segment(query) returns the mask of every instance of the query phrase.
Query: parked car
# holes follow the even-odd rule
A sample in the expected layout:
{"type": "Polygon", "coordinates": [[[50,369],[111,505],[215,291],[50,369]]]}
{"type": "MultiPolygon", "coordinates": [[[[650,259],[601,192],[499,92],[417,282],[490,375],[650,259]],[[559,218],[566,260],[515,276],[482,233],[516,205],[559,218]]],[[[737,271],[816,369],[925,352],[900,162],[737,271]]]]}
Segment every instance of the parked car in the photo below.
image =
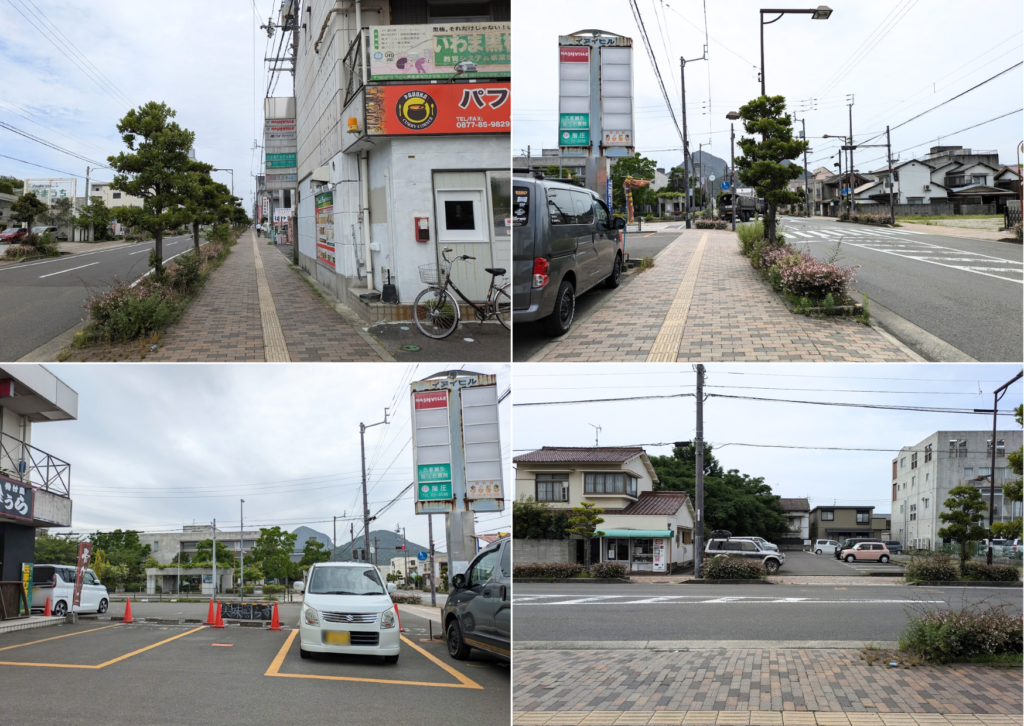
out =
{"type": "Polygon", "coordinates": [[[859,543],[866,542],[870,542],[881,543],[881,540],[873,538],[862,537],[860,538],[847,538],[839,545],[837,545],[834,551],[834,555],[836,559],[840,559],[841,553],[843,550],[850,549],[859,543]]]}
{"type": "Polygon", "coordinates": [[[511,660],[511,627],[512,545],[511,538],[505,537],[490,544],[472,560],[466,572],[453,575],[451,582],[451,590],[442,613],[447,648],[450,656],[457,660],[467,660],[473,647],[507,660],[511,660]]]}
{"type": "Polygon", "coordinates": [[[29,235],[29,231],[27,228],[11,227],[0,232],[0,242],[5,243],[10,243],[14,244],[19,242],[29,235]]]}
{"type": "Polygon", "coordinates": [[[79,607],[73,605],[76,576],[76,567],[64,565],[36,564],[33,569],[32,612],[42,614],[45,609],[46,599],[50,601],[52,615],[63,616],[70,612],[90,612],[105,613],[109,605],[109,596],[106,588],[99,580],[92,569],[87,570],[84,576],[79,607]]]}
{"type": "Polygon", "coordinates": [[[56,238],[58,231],[58,227],[54,226],[36,226],[31,229],[32,234],[41,236],[48,233],[56,238]]]}
{"type": "Polygon", "coordinates": [[[891,554],[901,554],[903,551],[903,546],[901,541],[897,540],[886,540],[884,542],[891,554]]]}
{"type": "Polygon", "coordinates": [[[779,547],[776,545],[760,537],[752,537],[742,536],[740,537],[733,537],[733,539],[744,539],[754,541],[759,543],[764,549],[769,550],[779,551],[779,547]]]}
{"type": "Polygon", "coordinates": [[[835,548],[839,546],[839,542],[835,540],[825,539],[819,539],[814,542],[812,550],[816,555],[821,555],[825,551],[830,551],[835,552],[835,548]]]}
{"type": "Polygon", "coordinates": [[[544,321],[545,330],[554,337],[569,332],[574,318],[576,298],[602,282],[609,289],[619,286],[625,256],[621,231],[625,226],[625,219],[612,217],[602,197],[590,190],[562,182],[519,177],[513,179],[513,323],[544,321]]]}
{"type": "Polygon", "coordinates": [[[305,581],[295,581],[293,588],[304,595],[299,620],[300,657],[309,659],[313,653],[329,653],[374,656],[382,656],[387,664],[398,663],[400,649],[399,612],[389,593],[396,588],[393,584],[386,586],[377,568],[371,564],[356,562],[324,562],[315,564],[310,568],[305,581]]]}
{"type": "Polygon", "coordinates": [[[881,563],[887,563],[890,559],[890,552],[884,543],[878,542],[860,542],[849,548],[842,550],[841,555],[841,559],[849,563],[857,561],[877,561],[881,563]]]}
{"type": "Polygon", "coordinates": [[[776,572],[785,564],[785,554],[779,551],[766,549],[758,542],[752,539],[738,538],[728,535],[716,537],[719,531],[712,532],[712,537],[708,542],[705,549],[705,558],[735,556],[760,561],[771,575],[776,572]]]}

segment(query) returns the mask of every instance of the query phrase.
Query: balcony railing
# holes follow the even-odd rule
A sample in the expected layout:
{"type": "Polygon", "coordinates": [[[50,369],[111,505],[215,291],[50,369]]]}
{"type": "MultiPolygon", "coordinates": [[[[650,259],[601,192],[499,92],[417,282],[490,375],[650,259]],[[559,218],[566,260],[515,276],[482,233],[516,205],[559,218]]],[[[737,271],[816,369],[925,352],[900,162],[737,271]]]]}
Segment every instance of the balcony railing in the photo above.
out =
{"type": "Polygon", "coordinates": [[[347,106],[363,87],[363,77],[364,73],[369,76],[368,42],[364,42],[364,34],[361,30],[352,40],[343,59],[343,64],[345,76],[345,98],[343,106],[347,106]]]}
{"type": "Polygon", "coordinates": [[[60,496],[70,497],[71,475],[71,464],[64,461],[8,434],[0,433],[0,474],[25,483],[60,496]]]}

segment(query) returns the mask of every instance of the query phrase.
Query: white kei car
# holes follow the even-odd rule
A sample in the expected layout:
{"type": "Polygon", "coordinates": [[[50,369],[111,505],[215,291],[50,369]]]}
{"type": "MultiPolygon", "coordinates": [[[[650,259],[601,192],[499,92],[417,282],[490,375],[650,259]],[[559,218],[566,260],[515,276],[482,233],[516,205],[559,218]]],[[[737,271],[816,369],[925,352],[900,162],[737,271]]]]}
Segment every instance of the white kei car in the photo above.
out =
{"type": "Polygon", "coordinates": [[[312,653],[330,653],[375,656],[383,656],[386,663],[397,663],[400,651],[400,632],[397,606],[391,599],[389,592],[394,586],[386,586],[376,567],[367,563],[349,562],[326,562],[313,564],[305,580],[294,583],[294,590],[304,594],[299,623],[300,656],[308,659],[312,653]]]}

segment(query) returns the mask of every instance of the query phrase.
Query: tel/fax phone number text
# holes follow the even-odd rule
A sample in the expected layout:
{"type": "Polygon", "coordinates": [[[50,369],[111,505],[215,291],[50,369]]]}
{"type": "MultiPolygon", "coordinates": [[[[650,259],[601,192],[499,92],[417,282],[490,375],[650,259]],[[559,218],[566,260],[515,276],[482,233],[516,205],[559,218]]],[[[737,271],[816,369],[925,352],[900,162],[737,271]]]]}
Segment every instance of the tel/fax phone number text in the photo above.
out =
{"type": "Polygon", "coordinates": [[[511,125],[510,120],[498,121],[489,121],[481,119],[467,118],[459,117],[455,126],[460,129],[510,129],[511,125]]]}

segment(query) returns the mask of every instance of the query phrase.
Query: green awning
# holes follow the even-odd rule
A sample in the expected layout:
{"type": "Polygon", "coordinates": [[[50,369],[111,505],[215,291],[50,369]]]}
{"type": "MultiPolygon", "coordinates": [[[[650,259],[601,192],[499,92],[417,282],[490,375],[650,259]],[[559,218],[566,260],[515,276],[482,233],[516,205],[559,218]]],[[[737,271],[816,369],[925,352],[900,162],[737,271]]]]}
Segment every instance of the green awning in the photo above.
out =
{"type": "Polygon", "coordinates": [[[608,530],[598,530],[604,532],[603,536],[607,538],[671,538],[674,534],[669,530],[654,530],[610,529],[608,530]]]}

